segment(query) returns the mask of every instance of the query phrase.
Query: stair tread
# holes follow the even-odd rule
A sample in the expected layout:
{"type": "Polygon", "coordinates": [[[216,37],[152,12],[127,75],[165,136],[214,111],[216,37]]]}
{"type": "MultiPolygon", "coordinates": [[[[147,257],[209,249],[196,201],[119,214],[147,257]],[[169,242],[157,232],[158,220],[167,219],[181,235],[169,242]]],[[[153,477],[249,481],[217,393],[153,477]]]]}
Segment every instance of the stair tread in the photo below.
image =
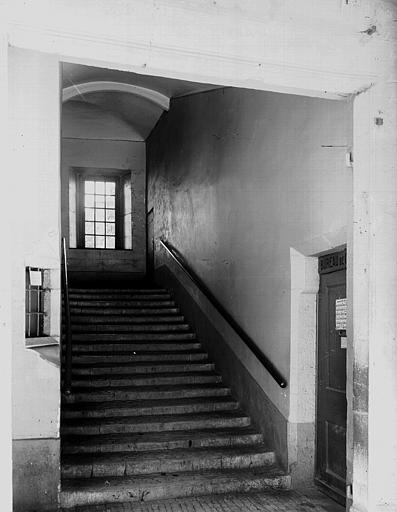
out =
{"type": "Polygon", "coordinates": [[[190,327],[188,324],[184,323],[165,324],[155,323],[152,324],[146,323],[140,324],[112,324],[108,325],[104,324],[81,324],[78,326],[72,324],[72,333],[79,334],[110,334],[114,333],[115,334],[120,332],[125,333],[131,332],[132,333],[146,332],[167,333],[182,332],[189,331],[190,327]],[[83,325],[87,328],[81,328],[83,325]]]}
{"type": "MultiPolygon", "coordinates": [[[[231,390],[226,386],[222,385],[221,383],[202,383],[198,384],[177,384],[173,385],[167,384],[162,385],[144,386],[128,386],[118,387],[116,386],[111,389],[112,392],[121,391],[164,391],[187,391],[190,389],[226,389],[231,390]]],[[[101,390],[108,391],[109,389],[108,387],[95,387],[95,393],[101,390]]],[[[77,385],[74,389],[74,394],[79,393],[77,385]]],[[[86,393],[90,393],[87,388],[80,388],[86,392],[86,393]]]]}
{"type": "Polygon", "coordinates": [[[93,378],[96,380],[121,379],[127,380],[132,378],[135,379],[143,379],[164,378],[173,377],[171,378],[186,377],[192,377],[209,376],[220,377],[220,375],[212,370],[207,371],[193,372],[186,371],[180,372],[164,372],[152,374],[143,373],[139,374],[139,373],[128,375],[130,374],[115,374],[111,373],[107,374],[91,375],[79,375],[78,378],[80,380],[88,380],[93,378]]]}
{"type": "MultiPolygon", "coordinates": [[[[120,364],[128,364],[141,362],[144,364],[151,363],[155,364],[168,361],[172,364],[172,359],[170,358],[176,357],[175,361],[189,362],[189,357],[191,356],[200,357],[199,361],[208,360],[208,354],[200,349],[190,349],[192,350],[168,351],[134,351],[135,353],[131,354],[131,351],[118,351],[114,354],[110,354],[106,351],[80,351],[77,353],[73,354],[73,365],[90,364],[98,364],[102,362],[106,364],[119,364],[112,361],[110,358],[130,358],[130,359],[120,364]],[[91,358],[106,358],[106,361],[86,362],[81,362],[81,360],[88,357],[91,358]],[[138,360],[149,356],[150,359],[146,360],[138,360]],[[179,359],[185,357],[188,359],[179,359]]],[[[192,361],[198,361],[198,359],[192,359],[192,361]]]]}
{"type": "Polygon", "coordinates": [[[173,306],[157,308],[153,307],[148,308],[144,306],[136,306],[108,308],[99,308],[89,307],[85,308],[81,306],[70,306],[70,309],[73,314],[79,317],[85,317],[102,315],[107,316],[137,315],[142,316],[153,315],[158,316],[156,315],[180,314],[180,310],[177,306],[173,306]]]}
{"type": "Polygon", "coordinates": [[[158,293],[169,293],[169,290],[162,288],[152,287],[154,288],[132,288],[134,287],[126,288],[93,288],[89,287],[85,288],[71,286],[68,291],[76,293],[78,292],[87,293],[131,293],[129,292],[138,293],[149,293],[153,292],[158,293]]]}
{"type": "Polygon", "coordinates": [[[105,325],[111,325],[115,324],[128,325],[131,323],[137,324],[141,323],[144,324],[150,324],[151,321],[156,324],[164,322],[172,322],[172,323],[184,321],[184,316],[179,314],[170,315],[165,316],[157,315],[128,316],[124,315],[74,315],[72,322],[72,326],[83,325],[88,325],[98,323],[105,325]]]}
{"type": "Polygon", "coordinates": [[[73,342],[91,344],[101,343],[106,342],[119,344],[131,342],[144,342],[179,341],[196,340],[196,335],[190,332],[176,333],[178,332],[160,333],[147,333],[143,332],[133,333],[105,333],[95,332],[93,333],[72,333],[72,338],[73,342]]]}
{"type": "Polygon", "coordinates": [[[118,409],[122,408],[129,409],[127,408],[160,407],[186,405],[220,403],[238,403],[236,400],[230,397],[220,397],[208,397],[198,398],[194,397],[190,398],[172,399],[154,399],[114,401],[96,402],[89,402],[67,403],[62,404],[63,410],[99,410],[116,408],[118,409]]]}
{"type": "Polygon", "coordinates": [[[234,447],[222,447],[188,448],[169,450],[147,451],[135,452],[131,451],[127,452],[112,452],[84,454],[70,454],[62,456],[62,465],[74,465],[94,463],[109,463],[121,461],[128,461],[139,462],[151,459],[156,459],[160,462],[161,461],[177,459],[187,459],[195,457],[199,458],[228,456],[231,457],[237,457],[244,454],[267,454],[275,453],[263,444],[259,445],[234,447]]]}
{"type": "Polygon", "coordinates": [[[137,425],[151,423],[167,423],[193,421],[206,419],[249,418],[243,411],[236,409],[238,410],[229,411],[199,412],[188,414],[173,414],[137,417],[136,416],[93,418],[72,418],[64,419],[64,424],[70,426],[74,425],[83,426],[110,424],[108,425],[120,423],[126,424],[133,423],[137,425]]]}
{"type": "Polygon", "coordinates": [[[122,442],[135,444],[137,443],[164,442],[169,442],[186,439],[195,439],[200,440],[217,437],[224,437],[228,438],[232,436],[263,436],[250,426],[228,428],[209,428],[194,429],[187,431],[174,431],[154,432],[133,433],[84,435],[80,434],[71,434],[63,436],[61,440],[62,445],[94,445],[98,443],[102,444],[122,442]]]}
{"type": "Polygon", "coordinates": [[[192,481],[198,482],[205,481],[210,483],[216,480],[224,481],[234,479],[240,480],[253,479],[260,477],[274,478],[287,475],[274,464],[268,466],[249,469],[225,469],[205,471],[187,471],[175,473],[155,473],[139,475],[118,477],[96,477],[88,479],[64,479],[62,483],[62,492],[73,491],[77,490],[94,491],[108,490],[116,488],[128,488],[133,489],[141,486],[143,482],[147,487],[152,486],[162,486],[165,484],[174,484],[177,477],[179,483],[183,482],[187,485],[192,481]]]}
{"type": "Polygon", "coordinates": [[[207,365],[212,367],[214,363],[197,361],[187,362],[147,362],[133,361],[134,355],[131,355],[132,360],[130,361],[117,363],[107,362],[83,363],[79,363],[74,360],[74,367],[78,367],[79,369],[112,368],[117,368],[119,367],[126,368],[130,367],[143,369],[144,368],[151,368],[156,367],[160,368],[165,367],[171,367],[176,368],[188,366],[192,366],[194,367],[207,365]]]}

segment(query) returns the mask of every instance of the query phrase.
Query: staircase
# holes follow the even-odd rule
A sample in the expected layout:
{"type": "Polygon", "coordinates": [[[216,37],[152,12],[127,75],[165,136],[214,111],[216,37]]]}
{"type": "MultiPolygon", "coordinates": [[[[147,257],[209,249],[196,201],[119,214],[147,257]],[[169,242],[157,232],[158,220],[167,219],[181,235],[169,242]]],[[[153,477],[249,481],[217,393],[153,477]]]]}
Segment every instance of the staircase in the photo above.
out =
{"type": "Polygon", "coordinates": [[[251,424],[250,418],[239,407],[198,341],[168,291],[161,289],[86,289],[70,289],[73,345],[72,395],[62,397],[61,428],[62,466],[61,507],[66,508],[98,504],[153,500],[217,493],[246,492],[271,488],[289,488],[290,478],[277,467],[274,450],[264,444],[262,436],[251,424]]]}

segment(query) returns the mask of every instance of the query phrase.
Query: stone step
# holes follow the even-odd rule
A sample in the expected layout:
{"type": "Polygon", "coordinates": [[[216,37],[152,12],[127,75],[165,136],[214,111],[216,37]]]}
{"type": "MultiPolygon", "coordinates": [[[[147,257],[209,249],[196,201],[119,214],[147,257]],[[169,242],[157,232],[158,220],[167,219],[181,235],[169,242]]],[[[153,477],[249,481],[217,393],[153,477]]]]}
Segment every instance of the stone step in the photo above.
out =
{"type": "Polygon", "coordinates": [[[74,388],[73,393],[64,397],[65,402],[70,403],[87,402],[110,401],[119,400],[123,401],[128,400],[152,400],[171,399],[201,397],[230,396],[230,388],[224,386],[212,384],[188,385],[183,385],[130,387],[108,388],[96,388],[92,389],[86,388],[74,388]]]}
{"type": "Polygon", "coordinates": [[[89,505],[109,503],[128,503],[180,497],[239,492],[261,491],[267,489],[289,489],[291,484],[290,476],[282,473],[278,468],[271,466],[270,467],[249,469],[227,469],[208,471],[190,471],[178,473],[155,474],[127,477],[111,477],[84,479],[79,480],[73,479],[63,481],[60,497],[61,506],[67,508],[80,505],[89,505]]]}
{"type": "Polygon", "coordinates": [[[73,342],[80,342],[97,343],[105,341],[113,342],[130,341],[179,341],[196,340],[196,334],[187,332],[179,333],[170,332],[168,333],[147,333],[143,332],[141,333],[90,333],[72,334],[72,338],[73,342]]]}
{"type": "Polygon", "coordinates": [[[74,376],[72,380],[72,388],[79,387],[102,387],[141,386],[151,386],[193,384],[212,383],[220,383],[222,379],[220,375],[208,372],[169,373],[148,375],[144,374],[128,375],[118,375],[108,374],[92,376],[86,375],[74,376]]]}
{"type": "Polygon", "coordinates": [[[125,293],[130,294],[130,293],[141,294],[141,293],[145,294],[156,293],[154,294],[165,293],[169,293],[169,290],[162,288],[88,288],[69,287],[70,293],[95,294],[105,294],[109,293],[114,294],[121,295],[125,293]]]}
{"type": "Polygon", "coordinates": [[[175,307],[175,301],[166,299],[162,300],[124,300],[120,299],[116,300],[80,300],[71,299],[70,302],[70,307],[80,307],[89,308],[93,307],[110,308],[118,308],[122,307],[133,308],[139,307],[150,308],[175,307]]]}
{"type": "Polygon", "coordinates": [[[208,354],[198,349],[193,350],[162,352],[139,350],[141,351],[129,352],[119,352],[116,354],[112,354],[108,352],[103,352],[95,351],[95,353],[91,352],[81,352],[73,355],[73,366],[102,363],[106,364],[141,363],[146,363],[150,362],[155,364],[179,362],[202,361],[206,361],[208,358],[208,354]]]}
{"type": "Polygon", "coordinates": [[[129,434],[109,434],[85,436],[63,436],[62,441],[62,454],[73,454],[107,452],[116,452],[129,451],[136,452],[156,450],[165,450],[195,448],[254,445],[263,443],[263,435],[259,433],[250,427],[241,427],[243,428],[190,430],[186,432],[181,431],[129,434]]]}
{"type": "Polygon", "coordinates": [[[158,315],[159,316],[151,315],[153,316],[146,315],[142,316],[114,315],[78,315],[73,318],[72,327],[89,324],[94,325],[102,324],[109,325],[145,324],[167,324],[182,323],[184,320],[184,316],[175,314],[173,315],[164,316],[158,315]]]}
{"type": "Polygon", "coordinates": [[[72,307],[71,305],[70,310],[72,316],[72,320],[85,317],[92,315],[99,315],[103,316],[107,315],[114,316],[139,316],[168,315],[179,314],[180,311],[178,307],[149,308],[147,307],[130,307],[124,308],[116,307],[108,308],[100,307],[102,308],[92,307],[72,307]]]}
{"type": "Polygon", "coordinates": [[[62,419],[81,418],[97,418],[131,416],[165,415],[178,414],[190,414],[198,412],[210,412],[226,410],[236,410],[239,404],[232,397],[212,397],[210,398],[198,398],[166,400],[149,400],[102,402],[81,402],[78,404],[63,404],[62,419]]]}
{"type": "Polygon", "coordinates": [[[172,297],[170,293],[153,293],[149,294],[145,293],[135,293],[131,292],[123,293],[89,293],[91,294],[83,293],[78,293],[71,291],[69,294],[69,299],[75,301],[75,300],[80,301],[104,300],[108,301],[129,300],[172,300],[172,297]]]}
{"type": "Polygon", "coordinates": [[[75,340],[72,345],[72,352],[77,354],[90,352],[94,354],[107,352],[113,354],[117,352],[121,352],[123,353],[130,352],[131,357],[135,353],[139,353],[143,350],[146,352],[159,352],[182,351],[184,352],[197,350],[201,349],[201,343],[192,340],[187,342],[178,341],[174,343],[166,342],[165,341],[153,342],[138,341],[132,342],[113,343],[109,342],[92,344],[88,343],[77,343],[75,340]]]}
{"type": "Polygon", "coordinates": [[[145,474],[228,469],[245,469],[274,464],[275,460],[274,452],[262,446],[245,446],[241,447],[199,448],[178,449],[165,451],[140,452],[136,453],[128,452],[70,455],[64,456],[62,460],[61,471],[62,478],[84,478],[130,476],[140,476],[145,474]]]}
{"type": "Polygon", "coordinates": [[[192,363],[179,363],[148,364],[136,362],[120,363],[114,366],[108,362],[104,363],[86,364],[79,364],[73,361],[72,375],[95,375],[110,374],[114,375],[123,374],[142,374],[169,373],[214,371],[214,363],[192,363]]]}
{"type": "Polygon", "coordinates": [[[165,333],[182,332],[186,332],[190,330],[190,326],[185,323],[169,323],[161,324],[153,323],[153,324],[146,322],[146,323],[135,325],[137,324],[97,324],[93,323],[89,324],[72,324],[72,334],[89,333],[112,333],[112,334],[125,332],[130,333],[141,333],[145,332],[149,333],[154,332],[165,333]]]}
{"type": "Polygon", "coordinates": [[[159,432],[179,430],[193,430],[207,428],[226,428],[248,426],[250,425],[250,418],[242,412],[238,411],[224,411],[218,412],[171,415],[146,416],[138,417],[133,416],[127,417],[76,419],[65,420],[61,429],[62,435],[76,434],[93,435],[104,434],[127,433],[159,432]]]}

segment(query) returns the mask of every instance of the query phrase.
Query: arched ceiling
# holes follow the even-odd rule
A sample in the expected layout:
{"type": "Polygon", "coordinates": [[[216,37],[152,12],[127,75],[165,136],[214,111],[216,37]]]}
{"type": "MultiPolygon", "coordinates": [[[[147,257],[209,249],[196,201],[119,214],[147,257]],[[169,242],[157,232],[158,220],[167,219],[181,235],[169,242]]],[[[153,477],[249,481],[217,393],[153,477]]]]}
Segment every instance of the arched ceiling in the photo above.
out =
{"type": "Polygon", "coordinates": [[[168,109],[170,99],[219,88],[219,86],[209,84],[190,82],[160,77],[141,75],[135,73],[68,63],[63,63],[62,72],[62,80],[65,115],[67,119],[63,133],[70,133],[73,123],[70,122],[74,115],[82,120],[82,126],[88,127],[90,122],[95,124],[94,119],[96,114],[100,118],[108,120],[112,126],[118,126],[117,133],[122,125],[126,123],[132,128],[129,140],[145,140],[157,122],[163,111],[168,109]],[[71,103],[75,104],[71,107],[65,106],[71,103]],[[118,124],[115,118],[119,118],[118,124]]]}

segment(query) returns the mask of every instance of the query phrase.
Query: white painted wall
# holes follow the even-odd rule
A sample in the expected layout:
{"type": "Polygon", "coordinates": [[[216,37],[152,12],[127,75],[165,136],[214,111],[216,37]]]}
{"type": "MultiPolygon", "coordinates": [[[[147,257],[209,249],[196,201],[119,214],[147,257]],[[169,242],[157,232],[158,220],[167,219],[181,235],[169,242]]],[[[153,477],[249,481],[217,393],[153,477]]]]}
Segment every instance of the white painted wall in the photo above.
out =
{"type": "Polygon", "coordinates": [[[36,266],[53,270],[53,286],[54,310],[53,335],[59,335],[60,296],[59,291],[60,238],[60,113],[59,67],[58,57],[11,48],[9,52],[9,127],[11,151],[10,166],[7,170],[7,175],[12,177],[8,192],[12,198],[12,209],[8,217],[13,224],[13,236],[10,250],[13,260],[12,269],[12,332],[13,438],[17,439],[59,437],[60,376],[58,367],[41,358],[35,351],[25,348],[25,266],[36,266]]]}
{"type": "MultiPolygon", "coordinates": [[[[350,104],[277,94],[231,89],[225,89],[175,100],[167,116],[162,119],[148,141],[148,209],[154,206],[155,222],[155,236],[168,240],[178,249],[221,302],[287,379],[290,375],[291,298],[290,249],[295,249],[308,256],[346,243],[348,216],[351,199],[351,170],[346,167],[345,154],[351,144],[351,108],[350,104]]],[[[299,393],[297,387],[282,390],[268,377],[264,390],[285,418],[289,418],[289,393],[299,393]]],[[[304,416],[302,409],[298,415],[295,404],[291,421],[306,421],[313,418],[313,409],[304,416]]],[[[256,371],[247,358],[245,364],[250,371],[256,371]]],[[[298,363],[294,358],[294,370],[298,363]]]]}

